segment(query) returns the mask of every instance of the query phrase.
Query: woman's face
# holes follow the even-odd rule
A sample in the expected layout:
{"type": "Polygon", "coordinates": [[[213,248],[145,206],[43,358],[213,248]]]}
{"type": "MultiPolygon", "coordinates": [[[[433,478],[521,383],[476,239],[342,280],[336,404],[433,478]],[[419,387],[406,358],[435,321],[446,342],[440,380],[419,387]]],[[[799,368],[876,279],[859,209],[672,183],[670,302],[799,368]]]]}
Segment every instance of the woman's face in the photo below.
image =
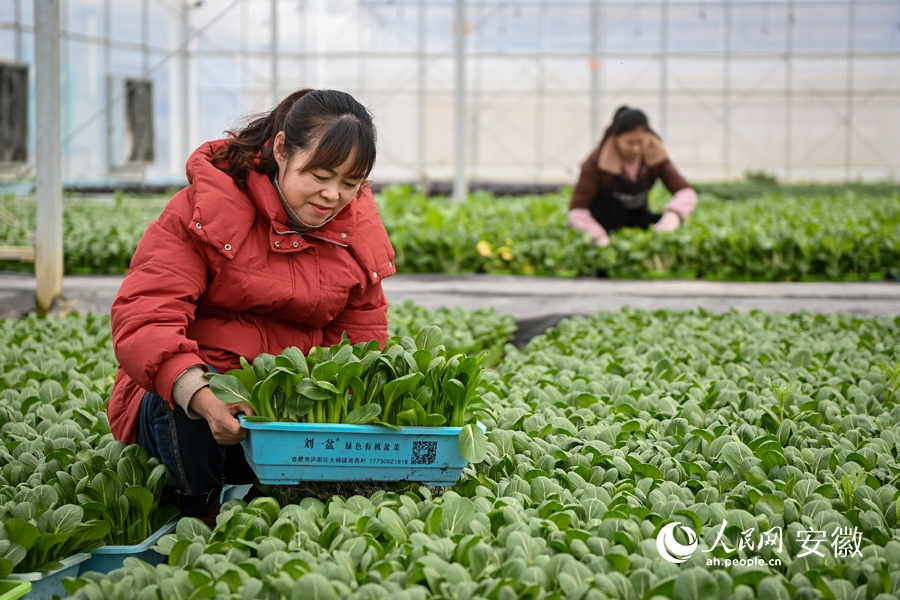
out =
{"type": "Polygon", "coordinates": [[[640,128],[639,129],[623,133],[616,136],[616,144],[620,155],[624,161],[630,162],[640,157],[649,137],[649,134],[646,129],[640,128]]]}
{"type": "Polygon", "coordinates": [[[286,202],[307,225],[319,226],[347,206],[359,192],[363,182],[361,178],[352,176],[349,171],[352,166],[352,155],[341,165],[333,169],[320,168],[309,171],[303,170],[313,152],[309,150],[299,150],[288,160],[284,146],[284,132],[279,132],[275,138],[273,152],[279,167],[278,183],[286,202]]]}

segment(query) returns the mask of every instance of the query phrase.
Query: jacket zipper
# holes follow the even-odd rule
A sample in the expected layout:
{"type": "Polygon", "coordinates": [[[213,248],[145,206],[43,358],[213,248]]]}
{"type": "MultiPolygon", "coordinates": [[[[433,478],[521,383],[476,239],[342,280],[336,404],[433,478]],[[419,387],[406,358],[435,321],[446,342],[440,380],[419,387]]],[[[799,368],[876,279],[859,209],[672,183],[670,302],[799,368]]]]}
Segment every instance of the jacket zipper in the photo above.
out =
{"type": "Polygon", "coordinates": [[[275,233],[280,235],[289,234],[293,233],[301,236],[307,235],[309,237],[332,243],[339,246],[344,247],[348,247],[348,245],[325,238],[317,236],[312,235],[307,233],[300,234],[293,230],[289,231],[281,232],[276,230],[275,233]]]}
{"type": "Polygon", "coordinates": [[[304,234],[307,235],[313,238],[332,243],[339,246],[344,247],[349,247],[345,244],[338,242],[325,238],[320,237],[309,234],[304,234]]]}

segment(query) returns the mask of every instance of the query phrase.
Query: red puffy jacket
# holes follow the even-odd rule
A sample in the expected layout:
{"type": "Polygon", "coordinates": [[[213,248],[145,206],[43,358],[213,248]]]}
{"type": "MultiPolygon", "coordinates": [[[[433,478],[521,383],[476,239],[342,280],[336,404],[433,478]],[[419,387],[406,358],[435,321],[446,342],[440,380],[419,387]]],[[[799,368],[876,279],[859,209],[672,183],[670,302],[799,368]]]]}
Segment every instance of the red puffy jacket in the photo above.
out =
{"type": "Polygon", "coordinates": [[[114,438],[131,444],[136,440],[135,424],[145,389],[159,394],[174,407],[172,389],[176,378],[190,366],[210,364],[220,372],[238,367],[241,355],[251,360],[261,353],[277,353],[292,345],[307,351],[313,346],[337,344],[345,330],[352,342],[387,339],[387,303],[380,280],[395,273],[394,253],[370,191],[364,192],[324,226],[300,236],[288,224],[287,215],[268,177],[250,171],[247,192],[241,191],[227,174],[215,167],[210,160],[229,140],[205,143],[191,157],[186,165],[190,185],[174,196],[158,220],[150,224],[135,253],[129,273],[118,292],[111,310],[114,349],[120,365],[107,411],[114,438]]]}

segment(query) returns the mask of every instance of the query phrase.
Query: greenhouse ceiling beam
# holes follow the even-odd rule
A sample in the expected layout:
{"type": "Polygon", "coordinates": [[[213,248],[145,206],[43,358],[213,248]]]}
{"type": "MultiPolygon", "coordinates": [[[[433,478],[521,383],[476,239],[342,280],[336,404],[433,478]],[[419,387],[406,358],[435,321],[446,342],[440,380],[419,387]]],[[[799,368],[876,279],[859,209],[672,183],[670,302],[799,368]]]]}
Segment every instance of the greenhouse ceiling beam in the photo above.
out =
{"type": "MultiPolygon", "coordinates": [[[[368,8],[407,7],[414,5],[417,0],[389,0],[387,4],[382,0],[361,0],[360,5],[369,5],[368,8]]],[[[658,0],[644,0],[637,2],[633,0],[603,0],[604,4],[612,6],[633,7],[637,5],[652,6],[658,6],[658,0]]],[[[507,0],[499,3],[500,7],[513,5],[511,6],[533,7],[537,5],[540,0],[507,0]]],[[[554,0],[554,4],[558,7],[571,8],[583,8],[586,0],[554,0]]],[[[848,0],[815,0],[815,4],[821,6],[844,6],[848,0]]],[[[756,8],[760,6],[759,0],[734,0],[734,6],[756,8]]],[[[864,0],[865,5],[893,5],[896,0],[864,0]]],[[[712,1],[706,0],[702,3],[708,7],[720,7],[730,0],[722,0],[712,1]]],[[[493,5],[498,4],[495,0],[469,0],[472,5],[493,5]]],[[[436,6],[446,7],[451,4],[451,0],[432,0],[436,6]]],[[[697,4],[697,0],[690,0],[679,4],[691,6],[697,4]]]]}
{"type": "MultiPolygon", "coordinates": [[[[66,40],[97,45],[108,45],[114,49],[138,52],[146,51],[155,55],[168,55],[174,52],[171,48],[113,39],[107,41],[104,37],[63,30],[60,37],[66,40]]],[[[277,56],[281,59],[305,59],[314,57],[335,58],[351,58],[364,56],[368,58],[416,58],[419,54],[414,47],[407,52],[369,51],[328,51],[322,52],[280,51],[277,56]]],[[[470,51],[470,57],[538,59],[539,55],[559,59],[590,60],[593,55],[592,51],[574,52],[550,52],[544,55],[538,52],[470,51]]],[[[239,60],[243,56],[257,58],[271,58],[271,50],[232,49],[222,47],[195,51],[193,55],[200,57],[231,57],[239,60]]],[[[730,53],[731,59],[753,59],[776,58],[784,60],[787,56],[784,50],[763,51],[732,49],[730,53]]],[[[827,51],[805,52],[790,52],[791,59],[847,60],[847,51],[827,51]]],[[[690,50],[675,51],[669,50],[668,58],[680,58],[722,60],[724,54],[720,51],[690,50]]],[[[613,59],[659,59],[661,54],[657,52],[628,52],[602,51],[602,58],[613,59]]],[[[855,49],[852,56],[857,59],[900,58],[900,51],[870,51],[855,49]]],[[[34,26],[0,20],[0,30],[10,30],[34,34],[34,26]]],[[[424,55],[429,59],[453,59],[456,51],[449,49],[445,51],[427,51],[424,55]]],[[[202,32],[196,30],[191,34],[199,35],[206,41],[212,40],[202,32]]]]}
{"type": "MultiPolygon", "coordinates": [[[[784,94],[782,89],[762,89],[749,86],[732,86],[728,93],[731,98],[781,98],[784,94]]],[[[200,94],[221,96],[238,95],[242,93],[257,94],[266,94],[269,90],[268,86],[233,88],[209,86],[197,88],[200,94]]],[[[719,87],[713,88],[670,88],[669,95],[673,97],[695,97],[699,95],[713,98],[722,96],[726,93],[719,87]]],[[[845,95],[845,88],[794,88],[794,96],[805,98],[820,98],[827,95],[840,96],[845,95]]],[[[367,94],[416,96],[417,87],[379,86],[366,87],[367,94]]],[[[589,96],[591,92],[589,87],[547,89],[545,93],[548,97],[566,98],[575,95],[589,96]]],[[[485,97],[521,97],[522,90],[503,88],[482,88],[478,91],[485,97]]],[[[866,91],[865,98],[893,98],[900,97],[900,89],[885,87],[866,91]]],[[[623,95],[653,95],[657,93],[657,88],[641,87],[616,87],[616,93],[623,95]]],[[[427,91],[427,96],[454,96],[454,88],[446,88],[432,88],[427,91]]],[[[860,87],[856,87],[857,96],[864,91],[860,87]]],[[[733,103],[732,109],[741,107],[737,103],[733,103]]]]}
{"type": "MultiPolygon", "coordinates": [[[[279,52],[280,59],[308,59],[313,58],[336,59],[361,58],[372,59],[403,59],[416,60],[419,55],[418,50],[412,49],[407,52],[373,51],[333,51],[315,52],[293,51],[279,52]]],[[[592,52],[551,52],[544,54],[537,52],[476,51],[471,50],[466,53],[469,58],[503,58],[534,61],[540,58],[548,58],[577,61],[590,60],[592,52]]],[[[200,57],[215,57],[243,55],[253,58],[267,58],[271,56],[270,50],[213,50],[199,50],[191,54],[200,57]]],[[[658,60],[662,57],[660,52],[617,52],[603,51],[601,59],[658,60]]],[[[745,51],[731,49],[731,59],[785,59],[785,51],[745,51]]],[[[724,58],[722,52],[698,51],[668,51],[668,58],[699,59],[720,61],[724,58]]],[[[847,60],[847,52],[799,52],[790,54],[793,59],[847,60]]],[[[854,51],[855,59],[869,59],[900,58],[900,52],[882,51],[854,51]]],[[[456,56],[454,49],[443,51],[429,51],[424,54],[428,60],[453,60],[456,56]]]]}
{"type": "Polygon", "coordinates": [[[60,0],[34,0],[35,24],[35,111],[40,118],[36,119],[35,145],[36,157],[36,260],[35,269],[37,282],[36,299],[38,311],[47,312],[63,291],[62,174],[61,167],[60,0]]]}
{"type": "MultiPolygon", "coordinates": [[[[100,46],[109,45],[111,48],[136,52],[143,52],[145,49],[150,52],[156,54],[166,54],[171,51],[168,48],[140,42],[130,42],[122,40],[107,39],[100,35],[93,35],[70,31],[64,29],[60,31],[60,38],[64,40],[97,45],[100,46]]],[[[12,30],[18,33],[27,33],[34,34],[35,30],[35,26],[24,24],[17,24],[13,22],[0,22],[0,30],[12,30]]]]}

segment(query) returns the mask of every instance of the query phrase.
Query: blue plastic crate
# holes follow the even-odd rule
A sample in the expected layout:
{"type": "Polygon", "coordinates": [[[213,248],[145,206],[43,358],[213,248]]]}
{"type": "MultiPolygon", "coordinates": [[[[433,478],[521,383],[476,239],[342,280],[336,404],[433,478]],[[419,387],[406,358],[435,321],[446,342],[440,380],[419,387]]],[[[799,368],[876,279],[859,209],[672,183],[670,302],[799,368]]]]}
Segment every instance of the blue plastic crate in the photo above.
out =
{"type": "Polygon", "coordinates": [[[241,417],[241,425],[249,431],[242,444],[247,460],[261,482],[267,484],[290,485],[305,481],[411,481],[433,486],[450,486],[457,482],[467,462],[459,453],[458,439],[461,427],[405,427],[400,431],[377,425],[326,424],[314,423],[263,423],[248,421],[241,417]]]}
{"type": "Polygon", "coordinates": [[[68,594],[62,584],[64,578],[77,576],[80,564],[89,559],[91,554],[84,553],[74,555],[60,561],[63,566],[59,569],[46,572],[14,573],[8,576],[7,580],[31,582],[31,591],[21,597],[29,600],[51,600],[54,595],[65,598],[68,594]]]}
{"type": "Polygon", "coordinates": [[[173,522],[162,527],[140,544],[134,545],[107,545],[92,551],[90,559],[80,564],[78,574],[80,576],[90,571],[94,571],[105,574],[122,567],[125,559],[129,557],[137,558],[152,565],[156,565],[165,561],[166,557],[151,548],[158,543],[160,538],[174,531],[177,523],[173,522]]]}

